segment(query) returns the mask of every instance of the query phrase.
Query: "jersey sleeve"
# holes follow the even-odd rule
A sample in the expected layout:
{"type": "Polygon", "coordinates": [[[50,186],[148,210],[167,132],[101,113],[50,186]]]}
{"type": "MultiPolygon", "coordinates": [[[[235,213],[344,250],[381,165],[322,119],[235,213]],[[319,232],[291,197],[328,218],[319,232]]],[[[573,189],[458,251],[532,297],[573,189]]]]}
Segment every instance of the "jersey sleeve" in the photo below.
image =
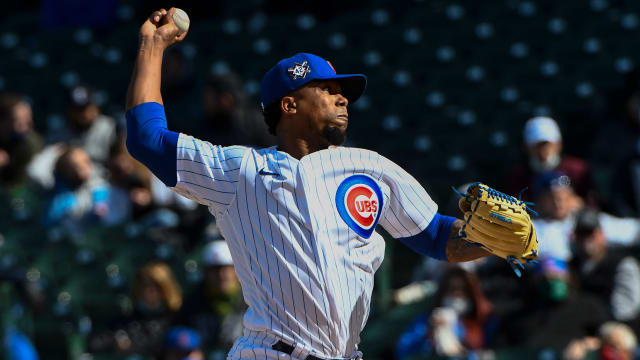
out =
{"type": "Polygon", "coordinates": [[[177,145],[176,159],[177,181],[176,186],[170,189],[181,195],[214,209],[223,210],[231,203],[235,197],[242,162],[249,149],[243,146],[234,146],[224,147],[215,145],[184,134],[180,134],[177,145]]]}
{"type": "Polygon", "coordinates": [[[387,231],[395,238],[401,238],[415,235],[425,230],[433,218],[438,209],[437,205],[430,197],[426,191],[416,179],[399,166],[390,160],[381,156],[378,165],[382,172],[379,179],[380,182],[385,185],[384,197],[385,197],[379,223],[387,231]]]}

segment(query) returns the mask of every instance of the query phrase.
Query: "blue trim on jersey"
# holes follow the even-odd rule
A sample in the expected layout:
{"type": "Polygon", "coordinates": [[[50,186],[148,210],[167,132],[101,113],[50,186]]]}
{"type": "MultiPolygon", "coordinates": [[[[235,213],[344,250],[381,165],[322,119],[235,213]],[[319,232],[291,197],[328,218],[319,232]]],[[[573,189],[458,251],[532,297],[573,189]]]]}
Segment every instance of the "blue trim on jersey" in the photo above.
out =
{"type": "Polygon", "coordinates": [[[164,108],[161,104],[154,102],[148,102],[136,106],[128,110],[126,114],[127,133],[126,146],[131,155],[146,166],[167,186],[172,187],[176,185],[177,181],[177,165],[176,163],[177,145],[179,134],[168,130],[164,108]]]}
{"type": "Polygon", "coordinates": [[[348,177],[339,184],[336,194],[336,206],[339,214],[346,224],[360,236],[366,239],[368,239],[374,231],[380,217],[383,206],[383,198],[381,188],[374,179],[369,176],[362,174],[357,174],[348,177]],[[376,214],[372,224],[366,228],[353,219],[345,205],[345,198],[348,194],[347,191],[357,184],[363,184],[373,190],[377,197],[378,201],[376,214]]]}
{"type": "Polygon", "coordinates": [[[422,255],[429,256],[441,260],[446,261],[446,244],[449,238],[451,228],[456,219],[457,218],[442,215],[436,213],[426,229],[414,236],[399,238],[404,244],[414,251],[422,255]]]}

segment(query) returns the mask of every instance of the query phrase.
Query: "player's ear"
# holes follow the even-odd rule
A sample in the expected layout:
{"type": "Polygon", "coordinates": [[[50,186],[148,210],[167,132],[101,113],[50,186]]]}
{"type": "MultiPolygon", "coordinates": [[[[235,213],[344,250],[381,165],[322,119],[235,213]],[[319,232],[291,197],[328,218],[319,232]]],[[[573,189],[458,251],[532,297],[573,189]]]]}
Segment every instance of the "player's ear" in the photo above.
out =
{"type": "Polygon", "coordinates": [[[283,114],[295,114],[296,112],[296,107],[297,105],[295,101],[295,98],[291,96],[286,96],[281,99],[281,110],[283,114]]]}

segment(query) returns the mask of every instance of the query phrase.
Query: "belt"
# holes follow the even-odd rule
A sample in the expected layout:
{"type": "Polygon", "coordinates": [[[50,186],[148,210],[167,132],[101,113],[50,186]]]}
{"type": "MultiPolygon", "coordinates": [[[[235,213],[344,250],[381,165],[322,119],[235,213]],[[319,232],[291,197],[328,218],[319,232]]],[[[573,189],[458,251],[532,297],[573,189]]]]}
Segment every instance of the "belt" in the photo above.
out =
{"type": "MultiPolygon", "coordinates": [[[[279,341],[273,345],[272,349],[286,354],[291,355],[295,349],[295,347],[282,341],[279,341]]],[[[313,355],[309,354],[304,360],[323,360],[313,355]]]]}
{"type": "MultiPolygon", "coordinates": [[[[291,355],[295,349],[295,347],[282,341],[279,341],[273,345],[272,349],[286,354],[291,355]]],[[[313,355],[309,354],[304,360],[357,360],[362,359],[360,351],[358,352],[359,356],[351,358],[325,359],[319,358],[313,355]]]]}

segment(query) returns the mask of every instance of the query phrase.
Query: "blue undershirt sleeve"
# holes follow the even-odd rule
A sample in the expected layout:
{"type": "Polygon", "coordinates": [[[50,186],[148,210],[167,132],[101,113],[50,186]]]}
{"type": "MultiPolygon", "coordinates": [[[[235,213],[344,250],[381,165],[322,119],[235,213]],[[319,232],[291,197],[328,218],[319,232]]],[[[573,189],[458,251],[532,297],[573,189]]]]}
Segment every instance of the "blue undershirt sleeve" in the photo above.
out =
{"type": "Polygon", "coordinates": [[[126,146],[131,155],[151,170],[166,186],[171,187],[175,186],[177,182],[176,159],[177,143],[179,134],[168,130],[164,108],[161,104],[154,102],[148,102],[136,106],[128,110],[126,114],[127,135],[126,146]]]}
{"type": "Polygon", "coordinates": [[[446,244],[449,238],[451,228],[456,219],[457,218],[441,215],[437,212],[425,230],[414,236],[399,238],[404,244],[414,251],[422,255],[429,256],[441,260],[446,261],[446,244]]]}

